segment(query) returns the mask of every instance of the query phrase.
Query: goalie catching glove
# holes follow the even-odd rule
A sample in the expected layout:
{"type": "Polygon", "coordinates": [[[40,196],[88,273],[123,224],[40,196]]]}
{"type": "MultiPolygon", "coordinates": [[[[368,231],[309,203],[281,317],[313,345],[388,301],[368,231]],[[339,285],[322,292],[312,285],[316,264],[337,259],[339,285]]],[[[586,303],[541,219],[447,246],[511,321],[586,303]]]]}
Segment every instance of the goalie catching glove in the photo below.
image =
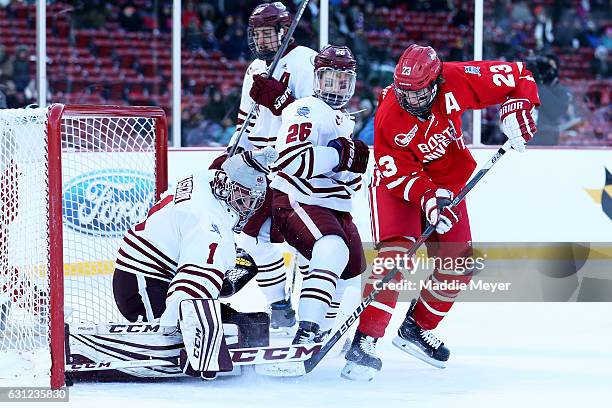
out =
{"type": "Polygon", "coordinates": [[[434,190],[432,189],[426,190],[421,199],[421,206],[429,223],[436,226],[435,231],[439,234],[443,234],[449,231],[452,227],[459,219],[458,215],[453,210],[450,206],[454,194],[451,191],[441,188],[434,190]]]}
{"type": "Polygon", "coordinates": [[[512,148],[520,152],[524,152],[526,143],[534,136],[536,129],[533,113],[535,108],[529,100],[525,99],[509,99],[501,105],[500,110],[501,130],[507,136],[512,148]]]}
{"type": "Polygon", "coordinates": [[[252,257],[247,252],[238,247],[236,257],[236,263],[234,268],[226,272],[220,293],[220,297],[228,297],[233,295],[243,288],[257,273],[258,269],[252,257]]]}
{"type": "Polygon", "coordinates": [[[286,75],[284,81],[280,81],[273,78],[266,79],[266,77],[262,74],[252,76],[254,81],[249,94],[254,101],[258,104],[266,107],[276,116],[280,116],[284,108],[295,100],[288,86],[289,79],[286,75]]]}

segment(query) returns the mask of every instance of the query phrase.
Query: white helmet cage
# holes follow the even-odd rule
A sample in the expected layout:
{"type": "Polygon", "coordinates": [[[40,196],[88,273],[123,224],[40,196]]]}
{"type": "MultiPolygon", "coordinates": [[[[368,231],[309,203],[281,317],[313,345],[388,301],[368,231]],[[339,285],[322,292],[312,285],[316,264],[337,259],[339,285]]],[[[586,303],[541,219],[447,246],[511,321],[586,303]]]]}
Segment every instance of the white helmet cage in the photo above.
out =
{"type": "Polygon", "coordinates": [[[356,78],[356,72],[353,70],[345,70],[329,67],[321,67],[315,71],[313,90],[316,96],[325,102],[334,109],[338,109],[346,105],[353,95],[355,90],[356,78]]]}
{"type": "Polygon", "coordinates": [[[438,86],[438,81],[434,81],[427,87],[417,90],[406,90],[394,85],[395,94],[399,104],[403,109],[416,116],[423,115],[430,111],[432,105],[437,94],[438,86]]]}
{"type": "Polygon", "coordinates": [[[241,232],[251,216],[263,204],[265,197],[265,183],[263,188],[248,188],[230,179],[224,171],[220,170],[216,172],[213,182],[211,184],[214,196],[227,206],[229,212],[233,212],[235,223],[233,228],[234,232],[241,232]]]}

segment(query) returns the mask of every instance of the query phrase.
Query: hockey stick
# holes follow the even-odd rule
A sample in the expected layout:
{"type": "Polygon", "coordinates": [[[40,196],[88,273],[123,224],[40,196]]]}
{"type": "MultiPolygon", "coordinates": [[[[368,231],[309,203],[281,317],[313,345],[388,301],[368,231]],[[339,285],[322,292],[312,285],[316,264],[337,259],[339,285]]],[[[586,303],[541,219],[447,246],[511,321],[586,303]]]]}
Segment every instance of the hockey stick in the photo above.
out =
{"type": "MultiPolygon", "coordinates": [[[[275,56],[271,65],[266,74],[266,79],[273,77],[274,72],[280,60],[283,56],[287,48],[295,30],[310,0],[302,0],[302,2],[299,6],[291,24],[281,45],[275,56]]],[[[240,141],[254,114],[257,104],[253,103],[251,106],[247,116],[244,121],[242,126],[234,143],[229,150],[228,156],[231,157],[235,154],[240,141]]]]}
{"type": "MultiPolygon", "coordinates": [[[[399,271],[396,266],[384,276],[377,288],[373,288],[372,292],[364,299],[353,313],[348,318],[334,334],[323,346],[319,352],[308,359],[304,361],[304,370],[306,374],[312,371],[359,317],[368,305],[372,303],[385,285],[392,280],[399,271]]],[[[506,142],[476,174],[457,195],[452,201],[450,205],[451,208],[456,207],[493,166],[510,148],[509,142],[506,142]]],[[[416,253],[418,249],[428,238],[435,231],[435,225],[430,224],[412,246],[406,255],[409,259],[416,253]]]]}
{"type": "MultiPolygon", "coordinates": [[[[281,346],[255,347],[230,349],[229,350],[233,366],[270,364],[305,361],[311,356],[315,355],[322,346],[322,342],[313,344],[308,344],[281,346]]],[[[65,366],[65,372],[111,370],[125,368],[166,366],[179,366],[179,357],[167,358],[159,357],[157,358],[153,357],[149,359],[117,360],[103,361],[88,363],[67,363],[65,366]]]]}

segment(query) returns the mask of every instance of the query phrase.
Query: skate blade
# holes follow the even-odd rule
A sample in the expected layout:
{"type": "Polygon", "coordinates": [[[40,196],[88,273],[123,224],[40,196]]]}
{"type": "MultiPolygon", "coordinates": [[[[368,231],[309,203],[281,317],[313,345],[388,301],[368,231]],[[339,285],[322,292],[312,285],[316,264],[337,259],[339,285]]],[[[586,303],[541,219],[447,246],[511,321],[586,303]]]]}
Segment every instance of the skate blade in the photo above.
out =
{"type": "Polygon", "coordinates": [[[446,362],[437,360],[430,357],[423,353],[421,349],[411,343],[406,341],[397,335],[393,340],[392,344],[401,350],[415,357],[428,364],[438,368],[442,369],[446,367],[446,362]]]}
{"type": "Polygon", "coordinates": [[[286,327],[274,328],[270,327],[269,332],[270,335],[274,337],[281,338],[292,338],[294,337],[296,332],[297,332],[298,325],[297,324],[291,327],[286,327]]]}
{"type": "Polygon", "coordinates": [[[348,360],[341,372],[341,377],[347,379],[354,381],[372,381],[378,371],[372,367],[362,366],[348,360]]]}
{"type": "Polygon", "coordinates": [[[255,365],[255,373],[263,375],[273,377],[297,377],[302,376],[306,374],[305,368],[303,362],[297,361],[299,362],[278,363],[274,364],[269,364],[255,365]]]}
{"type": "MultiPolygon", "coordinates": [[[[351,338],[347,338],[343,343],[342,339],[337,342],[330,350],[325,358],[340,358],[340,357],[344,358],[351,346],[352,342],[351,338]]],[[[324,343],[328,340],[328,336],[321,342],[324,343]]]]}

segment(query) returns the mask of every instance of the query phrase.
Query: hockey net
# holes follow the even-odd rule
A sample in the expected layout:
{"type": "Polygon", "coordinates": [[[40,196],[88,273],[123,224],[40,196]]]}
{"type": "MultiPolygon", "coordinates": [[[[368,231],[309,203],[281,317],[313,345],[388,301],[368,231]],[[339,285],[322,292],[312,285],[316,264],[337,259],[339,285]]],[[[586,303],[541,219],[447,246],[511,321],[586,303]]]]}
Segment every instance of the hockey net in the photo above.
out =
{"type": "Polygon", "coordinates": [[[54,105],[47,109],[0,110],[0,385],[64,385],[64,323],[124,321],[115,304],[112,293],[112,274],[117,251],[124,232],[131,225],[142,219],[159,194],[167,187],[166,151],[167,135],[165,115],[159,108],[74,106],[54,105]]]}

